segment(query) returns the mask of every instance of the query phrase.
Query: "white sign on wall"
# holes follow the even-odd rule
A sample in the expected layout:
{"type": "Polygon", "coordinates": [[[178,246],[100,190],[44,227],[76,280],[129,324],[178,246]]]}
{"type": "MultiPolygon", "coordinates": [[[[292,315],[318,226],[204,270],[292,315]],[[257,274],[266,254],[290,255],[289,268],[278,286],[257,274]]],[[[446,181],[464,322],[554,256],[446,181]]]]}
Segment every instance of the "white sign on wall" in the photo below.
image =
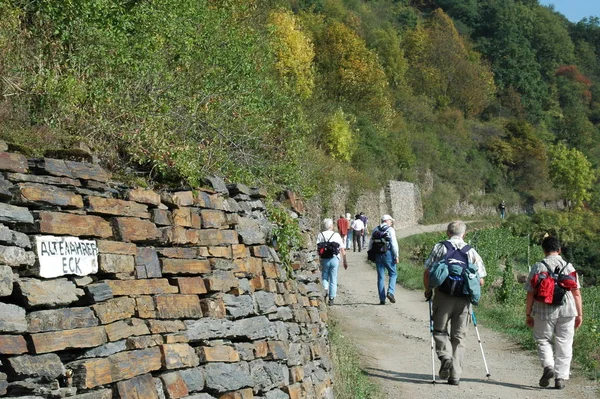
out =
{"type": "Polygon", "coordinates": [[[82,276],[97,273],[98,269],[98,259],[97,261],[98,250],[96,242],[89,240],[81,240],[75,237],[36,236],[36,246],[40,267],[40,276],[46,278],[51,278],[71,274],[82,276]]]}

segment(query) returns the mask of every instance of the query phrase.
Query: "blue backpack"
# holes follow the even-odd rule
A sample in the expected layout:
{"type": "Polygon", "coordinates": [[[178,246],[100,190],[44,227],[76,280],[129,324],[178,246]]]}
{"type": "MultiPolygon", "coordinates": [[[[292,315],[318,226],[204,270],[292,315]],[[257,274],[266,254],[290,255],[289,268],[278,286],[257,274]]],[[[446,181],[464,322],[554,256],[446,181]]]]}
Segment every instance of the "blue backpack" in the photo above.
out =
{"type": "Polygon", "coordinates": [[[448,241],[441,242],[445,247],[447,251],[445,257],[429,267],[429,288],[439,287],[440,291],[451,296],[466,297],[470,297],[471,304],[478,305],[481,295],[480,279],[477,266],[469,262],[467,254],[471,248],[468,244],[461,249],[457,249],[448,241]]]}

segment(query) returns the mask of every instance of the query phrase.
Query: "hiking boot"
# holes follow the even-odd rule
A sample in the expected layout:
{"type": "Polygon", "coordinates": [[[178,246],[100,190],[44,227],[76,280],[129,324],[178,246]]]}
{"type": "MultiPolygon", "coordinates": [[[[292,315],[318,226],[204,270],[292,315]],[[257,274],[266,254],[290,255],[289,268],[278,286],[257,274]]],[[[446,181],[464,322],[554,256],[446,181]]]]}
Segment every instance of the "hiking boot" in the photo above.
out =
{"type": "Polygon", "coordinates": [[[448,384],[451,385],[458,386],[459,384],[459,379],[457,378],[449,378],[448,380],[448,384]]]}
{"type": "Polygon", "coordinates": [[[329,307],[330,306],[334,304],[334,298],[329,298],[328,303],[329,307]]]}
{"type": "Polygon", "coordinates": [[[561,378],[557,378],[556,380],[555,378],[555,389],[564,389],[566,384],[565,380],[561,378]]]}
{"type": "Polygon", "coordinates": [[[390,301],[391,303],[395,303],[396,301],[394,295],[390,293],[389,294],[388,292],[387,297],[390,301]]]}
{"type": "Polygon", "coordinates": [[[554,372],[553,367],[549,366],[545,366],[547,367],[544,367],[543,374],[539,381],[539,386],[542,387],[548,387],[551,379],[554,377],[554,372]]]}
{"type": "Polygon", "coordinates": [[[448,379],[450,374],[450,371],[452,367],[452,359],[449,357],[445,357],[441,359],[441,366],[439,371],[439,375],[440,379],[448,379]]]}
{"type": "Polygon", "coordinates": [[[381,300],[379,304],[381,305],[385,305],[385,300],[381,300]]]}

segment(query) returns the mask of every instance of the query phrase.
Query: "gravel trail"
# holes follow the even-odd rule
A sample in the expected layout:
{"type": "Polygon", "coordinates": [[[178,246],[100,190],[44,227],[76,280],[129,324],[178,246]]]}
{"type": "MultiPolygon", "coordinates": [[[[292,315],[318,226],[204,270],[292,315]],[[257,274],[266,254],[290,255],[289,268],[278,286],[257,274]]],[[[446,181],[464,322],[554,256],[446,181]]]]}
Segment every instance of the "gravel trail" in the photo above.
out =
{"type": "MultiPolygon", "coordinates": [[[[476,398],[545,399],[590,399],[600,397],[599,384],[587,379],[582,372],[574,370],[565,390],[543,389],[537,385],[542,370],[535,354],[525,351],[502,335],[487,329],[481,324],[477,324],[491,377],[487,378],[475,330],[471,323],[468,335],[466,362],[459,386],[451,386],[436,377],[437,383],[432,385],[431,336],[429,330],[429,310],[421,291],[409,291],[398,285],[395,304],[379,305],[376,284],[376,270],[366,262],[366,251],[360,252],[348,252],[348,269],[339,268],[338,296],[331,310],[346,337],[358,350],[363,368],[374,382],[381,387],[382,399],[476,398]]],[[[402,237],[426,231],[445,230],[446,224],[433,226],[422,226],[397,231],[397,236],[402,237]]],[[[435,373],[440,368],[436,358],[435,373]]]]}

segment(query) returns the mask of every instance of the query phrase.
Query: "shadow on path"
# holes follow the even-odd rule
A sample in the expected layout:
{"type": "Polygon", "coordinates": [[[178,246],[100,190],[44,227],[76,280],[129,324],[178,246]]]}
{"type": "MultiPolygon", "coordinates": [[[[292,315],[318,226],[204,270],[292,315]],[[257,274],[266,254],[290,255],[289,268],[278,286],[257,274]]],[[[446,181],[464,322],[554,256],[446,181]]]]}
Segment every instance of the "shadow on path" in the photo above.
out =
{"type": "MultiPolygon", "coordinates": [[[[367,368],[366,373],[369,377],[386,379],[401,382],[419,384],[432,384],[433,382],[431,375],[408,373],[401,373],[375,368],[367,368]]],[[[462,377],[461,382],[475,382],[493,385],[497,385],[520,390],[533,390],[537,391],[540,389],[535,387],[492,380],[493,379],[485,379],[463,378],[462,377]]],[[[441,380],[436,377],[436,384],[447,384],[445,380],[441,380]]]]}
{"type": "Polygon", "coordinates": [[[380,305],[379,302],[348,302],[344,303],[335,303],[331,306],[349,307],[348,306],[350,307],[362,305],[371,306],[382,306],[384,305],[380,305]]]}

